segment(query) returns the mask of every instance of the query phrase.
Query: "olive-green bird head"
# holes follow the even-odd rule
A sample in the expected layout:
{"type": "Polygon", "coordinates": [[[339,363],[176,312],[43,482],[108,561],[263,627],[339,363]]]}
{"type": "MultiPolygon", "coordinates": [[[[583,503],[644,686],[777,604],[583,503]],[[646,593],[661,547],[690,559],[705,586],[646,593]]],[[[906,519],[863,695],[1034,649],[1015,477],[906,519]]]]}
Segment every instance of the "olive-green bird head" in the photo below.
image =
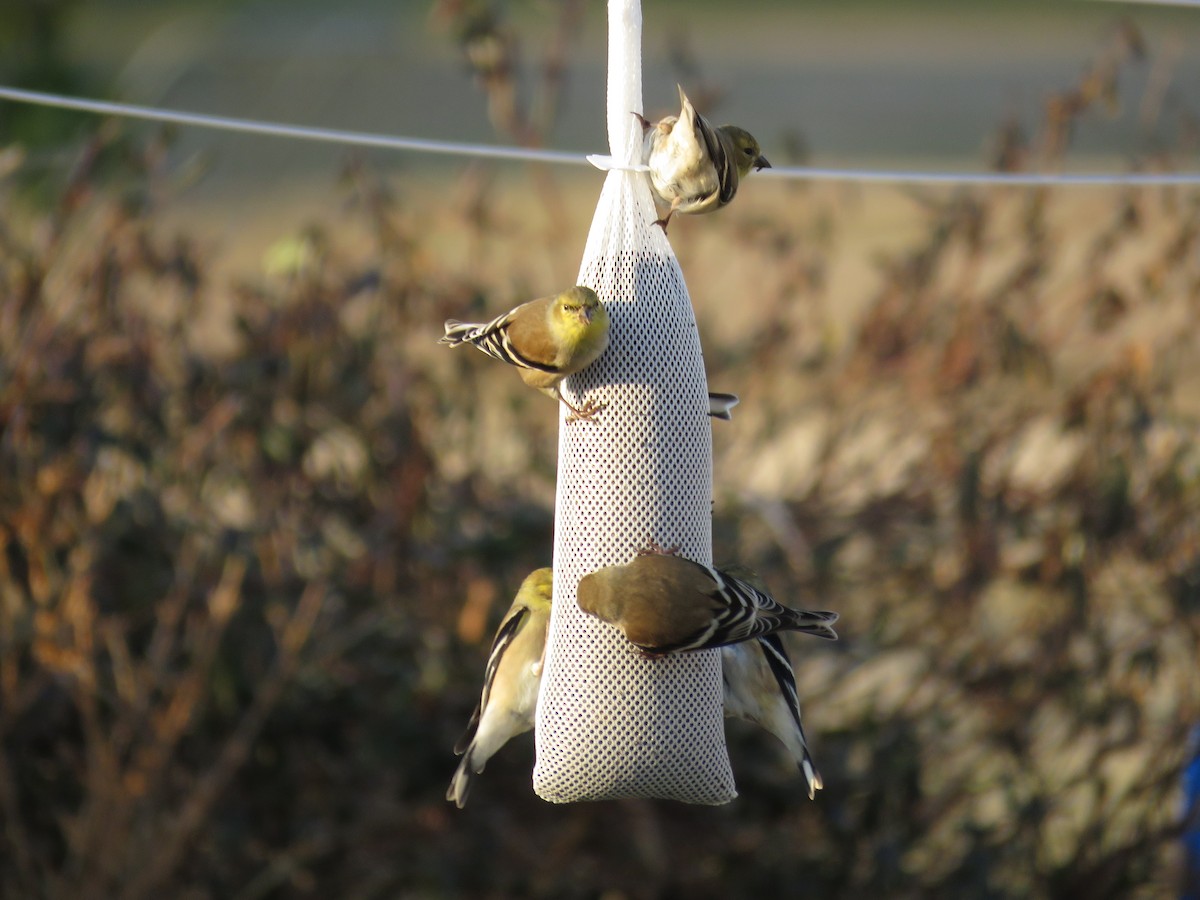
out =
{"type": "Polygon", "coordinates": [[[528,606],[531,610],[538,612],[550,609],[552,603],[553,585],[553,572],[550,567],[536,569],[525,578],[517,592],[516,602],[528,606]]]}
{"type": "Polygon", "coordinates": [[[752,167],[757,171],[766,168],[771,168],[771,164],[763,155],[759,144],[755,137],[740,127],[729,125],[725,125],[720,128],[730,139],[734,148],[734,157],[739,176],[744,177],[752,167]]]}
{"type": "Polygon", "coordinates": [[[585,326],[591,323],[596,317],[605,312],[596,293],[590,288],[580,285],[576,285],[560,294],[558,300],[558,306],[564,316],[575,319],[585,326]]]}

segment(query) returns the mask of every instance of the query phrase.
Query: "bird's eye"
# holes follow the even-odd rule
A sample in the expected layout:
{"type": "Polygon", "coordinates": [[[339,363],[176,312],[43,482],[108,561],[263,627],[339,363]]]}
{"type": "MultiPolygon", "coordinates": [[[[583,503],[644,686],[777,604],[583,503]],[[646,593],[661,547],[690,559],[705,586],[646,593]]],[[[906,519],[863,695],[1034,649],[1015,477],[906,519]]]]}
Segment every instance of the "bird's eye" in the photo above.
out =
{"type": "Polygon", "coordinates": [[[743,147],[743,153],[748,156],[753,157],[757,155],[753,148],[749,147],[743,147]]]}

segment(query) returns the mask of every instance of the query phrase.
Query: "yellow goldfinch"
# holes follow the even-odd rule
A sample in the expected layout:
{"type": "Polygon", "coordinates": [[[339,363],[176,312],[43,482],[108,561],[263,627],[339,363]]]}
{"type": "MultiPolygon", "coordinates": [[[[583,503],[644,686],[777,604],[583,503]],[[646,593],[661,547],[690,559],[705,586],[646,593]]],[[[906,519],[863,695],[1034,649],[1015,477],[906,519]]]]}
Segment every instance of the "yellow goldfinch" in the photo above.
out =
{"type": "Polygon", "coordinates": [[[608,566],[584,576],[578,584],[577,601],[583,611],[616,626],[646,657],[710,648],[752,639],[777,630],[797,630],[828,639],[837,639],[831,624],[839,617],[833,612],[795,610],[784,606],[746,582],[707,566],[653,547],[627,564],[608,566]]]}
{"type": "Polygon", "coordinates": [[[452,346],[469,343],[490,356],[516,366],[524,382],[563,402],[573,412],[570,421],[589,418],[602,408],[590,402],[577,409],[561,395],[560,384],[563,379],[586,368],[604,352],[609,343],[609,316],[594,291],[586,287],[577,285],[557,295],[536,299],[523,304],[487,323],[463,323],[453,319],[445,321],[445,334],[438,342],[452,346]]]}
{"type": "Polygon", "coordinates": [[[726,716],[744,719],[765,728],[781,740],[791,754],[806,779],[810,799],[815,798],[815,792],[824,786],[810,753],[803,729],[794,673],[781,636],[770,633],[755,640],[721,647],[724,694],[724,711],[726,716]]]}
{"type": "Polygon", "coordinates": [[[731,411],[740,401],[739,397],[733,394],[713,392],[709,391],[708,396],[709,407],[708,416],[730,422],[732,417],[731,411]]]}
{"type": "Polygon", "coordinates": [[[462,809],[468,796],[473,775],[483,772],[487,762],[508,740],[533,728],[536,705],[539,692],[544,650],[552,602],[552,569],[542,567],[526,577],[494,638],[486,667],[482,695],[464,733],[455,746],[455,753],[464,755],[446,792],[446,798],[462,809]]]}
{"type": "Polygon", "coordinates": [[[757,170],[771,167],[755,138],[744,129],[729,125],[714,127],[698,113],[680,86],[681,111],[679,116],[668,116],[654,124],[639,115],[643,128],[646,158],[654,191],[670,208],[665,217],[656,221],[665,231],[673,213],[700,214],[714,211],[732,202],[742,178],[753,168],[757,170]]]}

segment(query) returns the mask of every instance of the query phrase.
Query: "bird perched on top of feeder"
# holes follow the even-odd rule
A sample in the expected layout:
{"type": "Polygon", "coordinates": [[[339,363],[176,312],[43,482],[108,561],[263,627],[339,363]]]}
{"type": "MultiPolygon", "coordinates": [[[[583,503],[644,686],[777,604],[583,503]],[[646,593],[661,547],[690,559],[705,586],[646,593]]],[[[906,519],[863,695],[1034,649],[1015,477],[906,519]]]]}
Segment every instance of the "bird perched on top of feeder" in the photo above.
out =
{"type": "Polygon", "coordinates": [[[738,126],[726,125],[715,127],[696,110],[680,85],[681,113],[677,116],[668,116],[653,124],[638,114],[643,127],[645,152],[652,186],[659,198],[670,207],[666,215],[655,222],[665,231],[673,213],[700,214],[714,211],[732,202],[741,180],[752,169],[758,170],[771,167],[754,136],[738,126]]]}

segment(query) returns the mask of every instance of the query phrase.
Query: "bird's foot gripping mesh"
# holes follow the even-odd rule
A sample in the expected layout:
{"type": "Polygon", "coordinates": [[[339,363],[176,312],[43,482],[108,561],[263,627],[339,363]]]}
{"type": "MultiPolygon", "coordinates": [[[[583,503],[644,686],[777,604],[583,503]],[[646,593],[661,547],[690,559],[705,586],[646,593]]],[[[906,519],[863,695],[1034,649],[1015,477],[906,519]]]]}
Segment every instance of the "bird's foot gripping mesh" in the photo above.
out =
{"type": "Polygon", "coordinates": [[[588,239],[578,282],[595,290],[611,316],[610,346],[597,362],[565,383],[568,400],[599,400],[605,407],[594,419],[560,425],[554,568],[554,606],[537,714],[534,789],[544,799],[555,802],[655,796],[702,804],[724,804],[736,796],[724,738],[720,654],[715,649],[652,660],[641,657],[617,630],[579,611],[575,591],[580,577],[605,565],[625,563],[652,541],[664,546],[677,545],[690,559],[711,562],[711,505],[712,453],[706,379],[694,315],[682,274],[663,232],[653,224],[657,217],[645,174],[614,170],[608,175],[588,239]]]}

